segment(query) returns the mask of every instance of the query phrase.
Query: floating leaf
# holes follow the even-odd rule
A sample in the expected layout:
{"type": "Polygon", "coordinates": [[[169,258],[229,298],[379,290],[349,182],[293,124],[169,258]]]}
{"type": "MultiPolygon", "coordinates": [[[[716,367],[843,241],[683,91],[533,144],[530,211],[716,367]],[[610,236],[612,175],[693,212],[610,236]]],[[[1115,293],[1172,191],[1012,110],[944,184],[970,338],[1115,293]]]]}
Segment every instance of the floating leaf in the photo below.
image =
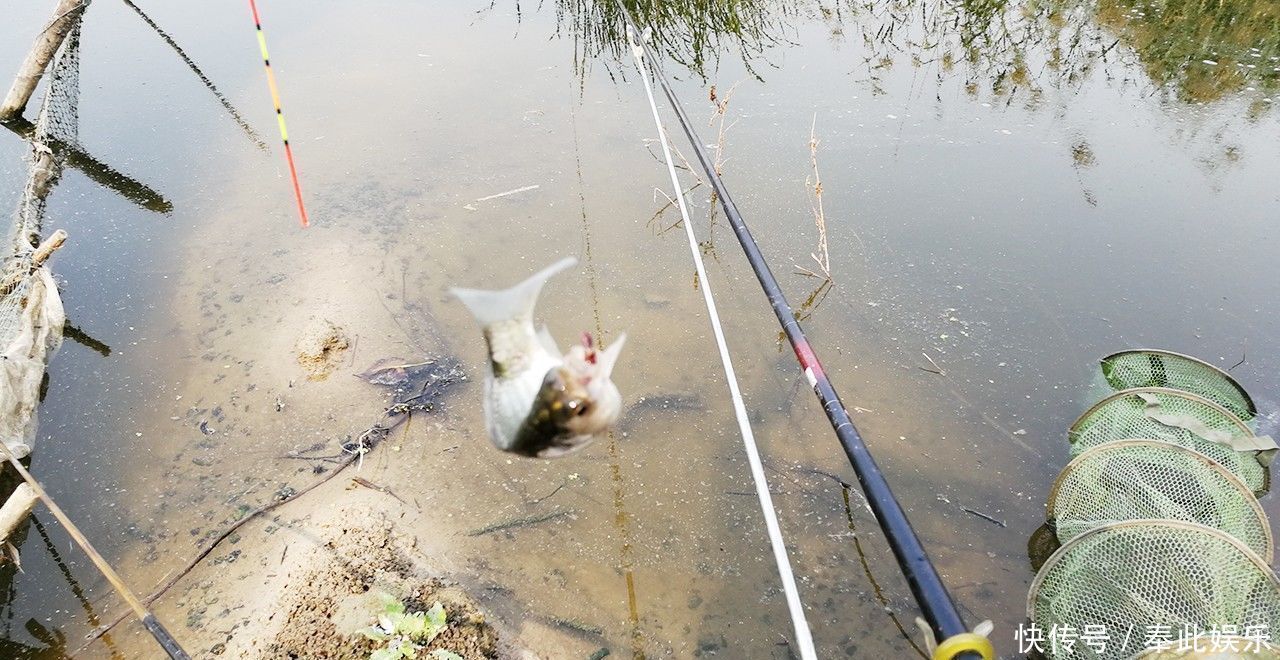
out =
{"type": "Polygon", "coordinates": [[[433,660],[465,660],[463,656],[448,650],[440,649],[436,649],[431,652],[429,657],[433,660]]]}
{"type": "Polygon", "coordinates": [[[428,404],[438,398],[449,386],[466,379],[458,361],[448,357],[440,357],[418,362],[410,362],[400,357],[388,357],[377,361],[364,371],[355,375],[369,383],[392,388],[396,394],[396,401],[400,403],[411,401],[428,404]]]}
{"type": "Polygon", "coordinates": [[[406,367],[415,366],[408,364],[407,360],[397,357],[386,357],[378,360],[364,371],[355,376],[376,385],[394,386],[407,381],[406,367]]]}

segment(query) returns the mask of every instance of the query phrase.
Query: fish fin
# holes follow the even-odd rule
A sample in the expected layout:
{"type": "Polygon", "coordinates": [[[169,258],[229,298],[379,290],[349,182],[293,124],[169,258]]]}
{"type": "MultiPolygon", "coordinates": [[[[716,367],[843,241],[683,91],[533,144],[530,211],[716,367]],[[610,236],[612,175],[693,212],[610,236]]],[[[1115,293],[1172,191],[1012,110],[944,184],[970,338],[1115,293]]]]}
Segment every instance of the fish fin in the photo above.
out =
{"type": "Polygon", "coordinates": [[[510,288],[502,290],[489,290],[454,288],[450,290],[471,312],[482,326],[486,327],[498,322],[524,317],[531,317],[541,289],[547,280],[556,274],[575,265],[578,260],[574,257],[566,257],[510,288]]]}
{"type": "Polygon", "coordinates": [[[539,329],[537,335],[538,340],[547,351],[549,353],[554,356],[558,356],[562,355],[556,344],[556,343],[547,326],[544,324],[539,329]]]}
{"type": "Polygon", "coordinates": [[[627,338],[626,333],[622,333],[604,350],[599,352],[598,356],[599,372],[601,377],[605,378],[609,378],[627,338]]]}

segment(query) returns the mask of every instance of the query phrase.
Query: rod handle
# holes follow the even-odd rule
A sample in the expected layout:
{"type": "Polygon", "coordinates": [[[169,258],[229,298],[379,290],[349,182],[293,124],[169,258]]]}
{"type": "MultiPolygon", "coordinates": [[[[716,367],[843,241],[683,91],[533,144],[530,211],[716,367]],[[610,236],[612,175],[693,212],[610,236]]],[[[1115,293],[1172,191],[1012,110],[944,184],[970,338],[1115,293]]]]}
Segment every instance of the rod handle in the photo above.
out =
{"type": "Polygon", "coordinates": [[[173,660],[190,660],[190,657],[171,635],[163,625],[152,614],[148,613],[142,620],[143,624],[169,656],[173,660]]]}

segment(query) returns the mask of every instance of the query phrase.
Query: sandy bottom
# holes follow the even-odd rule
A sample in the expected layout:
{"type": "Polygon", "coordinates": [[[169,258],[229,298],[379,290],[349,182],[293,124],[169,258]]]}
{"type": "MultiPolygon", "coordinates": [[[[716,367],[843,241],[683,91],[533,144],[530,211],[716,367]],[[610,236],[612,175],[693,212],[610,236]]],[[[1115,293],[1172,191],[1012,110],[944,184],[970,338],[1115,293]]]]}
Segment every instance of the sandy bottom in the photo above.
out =
{"type": "MultiPolygon", "coordinates": [[[[126,475],[137,498],[128,517],[141,521],[121,563],[140,592],[162,582],[232,522],[268,501],[284,498],[341,468],[342,472],[315,489],[244,524],[154,604],[155,612],[196,657],[275,658],[367,658],[374,643],[349,633],[374,623],[376,610],[352,614],[351,599],[381,588],[424,610],[438,599],[449,613],[450,629],[428,647],[447,649],[468,658],[589,657],[605,649],[605,630],[570,613],[527,616],[529,603],[487,570],[484,554],[465,547],[572,522],[579,512],[554,500],[541,507],[460,512],[458,503],[484,502],[493,487],[484,473],[513,463],[491,448],[478,428],[478,381],[460,380],[344,469],[338,465],[392,402],[391,391],[352,376],[387,356],[411,361],[447,355],[427,317],[401,299],[405,276],[385,250],[356,233],[330,227],[309,231],[300,246],[275,251],[269,265],[245,262],[234,243],[216,254],[195,249],[184,282],[178,286],[172,325],[174,374],[170,394],[145,413],[152,457],[173,456],[163,472],[126,475]]],[[[93,646],[102,656],[151,652],[155,646],[128,623],[117,629],[108,647],[93,646]]]]}
{"type": "MultiPolygon", "coordinates": [[[[390,573],[409,583],[439,579],[468,593],[498,638],[493,653],[522,651],[546,659],[596,656],[788,658],[791,626],[699,294],[678,234],[657,238],[644,222],[655,209],[649,194],[587,197],[585,208],[577,190],[628,171],[632,161],[605,159],[579,182],[571,169],[543,172],[539,190],[482,203],[476,200],[513,186],[509,180],[442,179],[429,185],[393,176],[316,180],[314,205],[326,218],[304,232],[260,217],[262,201],[250,193],[229,195],[177,257],[172,295],[148,329],[162,340],[164,370],[147,382],[156,398],[136,415],[141,436],[124,454],[144,457],[121,476],[130,538],[116,553],[122,571],[141,593],[166,580],[233,520],[328,476],[391,402],[389,390],[352,377],[383,359],[454,358],[470,374],[331,481],[240,529],[155,604],[156,613],[198,657],[279,657],[280,634],[305,599],[314,599],[301,637],[333,640],[332,602],[390,573]],[[503,286],[566,254],[577,254],[583,263],[545,288],[538,312],[562,343],[584,329],[630,336],[615,378],[628,406],[616,433],[570,458],[546,462],[502,455],[486,439],[480,404],[483,343],[473,320],[444,293],[451,286],[503,286]],[[385,532],[403,563],[361,545],[385,532]]],[[[711,264],[735,357],[810,620],[825,657],[897,657],[918,643],[914,603],[857,489],[848,493],[826,473],[853,479],[788,352],[775,345],[777,329],[745,266],[729,257],[711,264]]],[[[968,619],[996,618],[1003,632],[1018,620],[1029,574],[1023,549],[1030,529],[1004,528],[960,511],[962,505],[1013,520],[1039,518],[1039,494],[1010,499],[1006,484],[1026,481],[1007,467],[1021,458],[974,451],[981,433],[982,419],[939,420],[920,411],[956,407],[932,373],[854,343],[879,340],[874,319],[812,327],[813,340],[828,349],[831,370],[857,403],[878,457],[968,619]]],[[[529,134],[529,153],[561,154],[563,134],[537,129],[529,134]]],[[[155,648],[131,626],[112,641],[132,658],[155,648]]],[[[110,657],[101,643],[87,657],[110,657]]]]}
{"type": "MultiPolygon", "coordinates": [[[[334,479],[239,529],[155,604],[156,613],[197,657],[367,657],[363,640],[341,635],[332,619],[345,598],[390,579],[407,594],[457,593],[459,616],[474,632],[455,650],[469,657],[589,658],[604,653],[636,657],[789,657],[789,623],[749,479],[710,354],[691,369],[680,338],[661,319],[696,316],[698,300],[682,280],[648,286],[649,303],[625,311],[631,342],[618,378],[629,407],[616,433],[571,459],[540,461],[505,456],[492,448],[483,431],[478,370],[484,348],[470,318],[444,295],[447,286],[483,278],[465,256],[394,244],[395,227],[376,233],[354,222],[314,227],[262,260],[244,258],[272,240],[250,233],[223,241],[216,249],[191,248],[185,275],[175,288],[174,313],[156,324],[172,338],[167,381],[141,422],[152,466],[123,476],[133,497],[124,516],[137,522],[118,562],[141,593],[166,580],[224,527],[265,503],[288,496],[329,475],[391,402],[391,392],[353,376],[382,359],[456,358],[469,373],[334,479]]],[[[740,363],[742,381],[774,393],[752,395],[757,407],[771,413],[757,420],[778,505],[788,530],[820,644],[852,658],[902,651],[918,638],[906,589],[856,490],[842,507],[841,466],[825,445],[792,442],[822,430],[802,388],[776,380],[786,353],[765,351],[740,363]]],[[[1018,529],[972,544],[954,541],[953,524],[992,530],[978,519],[924,516],[915,520],[960,600],[974,620],[1026,592],[1018,529]],[[1003,571],[981,571],[999,553],[1003,571]]],[[[936,460],[960,448],[930,447],[921,455],[906,438],[932,435],[927,418],[913,418],[892,428],[868,428],[879,437],[904,437],[883,449],[912,458],[897,467],[920,475],[923,501],[933,502],[936,460]]],[[[547,289],[544,310],[580,309],[586,284],[582,271],[547,289]]],[[[126,658],[155,649],[130,623],[110,641],[126,658]]],[[[395,205],[405,191],[375,189],[363,203],[395,217],[412,215],[395,205]]],[[[467,243],[442,224],[433,236],[443,246],[467,243]]],[[[737,331],[772,338],[768,320],[737,331]]],[[[889,394],[861,399],[892,412],[889,394]]],[[[99,643],[85,657],[111,657],[111,648],[99,643]]]]}

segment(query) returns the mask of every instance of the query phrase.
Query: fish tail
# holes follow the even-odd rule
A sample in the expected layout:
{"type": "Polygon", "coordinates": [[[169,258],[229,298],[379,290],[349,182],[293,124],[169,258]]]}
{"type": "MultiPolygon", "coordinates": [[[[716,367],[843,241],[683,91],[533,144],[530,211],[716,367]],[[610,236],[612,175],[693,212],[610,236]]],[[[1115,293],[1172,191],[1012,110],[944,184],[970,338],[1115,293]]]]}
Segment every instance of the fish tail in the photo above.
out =
{"type": "Polygon", "coordinates": [[[481,325],[486,327],[495,323],[523,317],[531,317],[542,286],[553,276],[575,265],[578,260],[574,257],[565,257],[514,286],[503,290],[488,290],[457,288],[451,289],[451,293],[466,306],[481,325]]]}
{"type": "Polygon", "coordinates": [[[625,343],[627,337],[625,333],[621,333],[617,337],[606,349],[600,352],[599,357],[599,367],[601,375],[605,378],[610,377],[611,373],[625,343]]]}

